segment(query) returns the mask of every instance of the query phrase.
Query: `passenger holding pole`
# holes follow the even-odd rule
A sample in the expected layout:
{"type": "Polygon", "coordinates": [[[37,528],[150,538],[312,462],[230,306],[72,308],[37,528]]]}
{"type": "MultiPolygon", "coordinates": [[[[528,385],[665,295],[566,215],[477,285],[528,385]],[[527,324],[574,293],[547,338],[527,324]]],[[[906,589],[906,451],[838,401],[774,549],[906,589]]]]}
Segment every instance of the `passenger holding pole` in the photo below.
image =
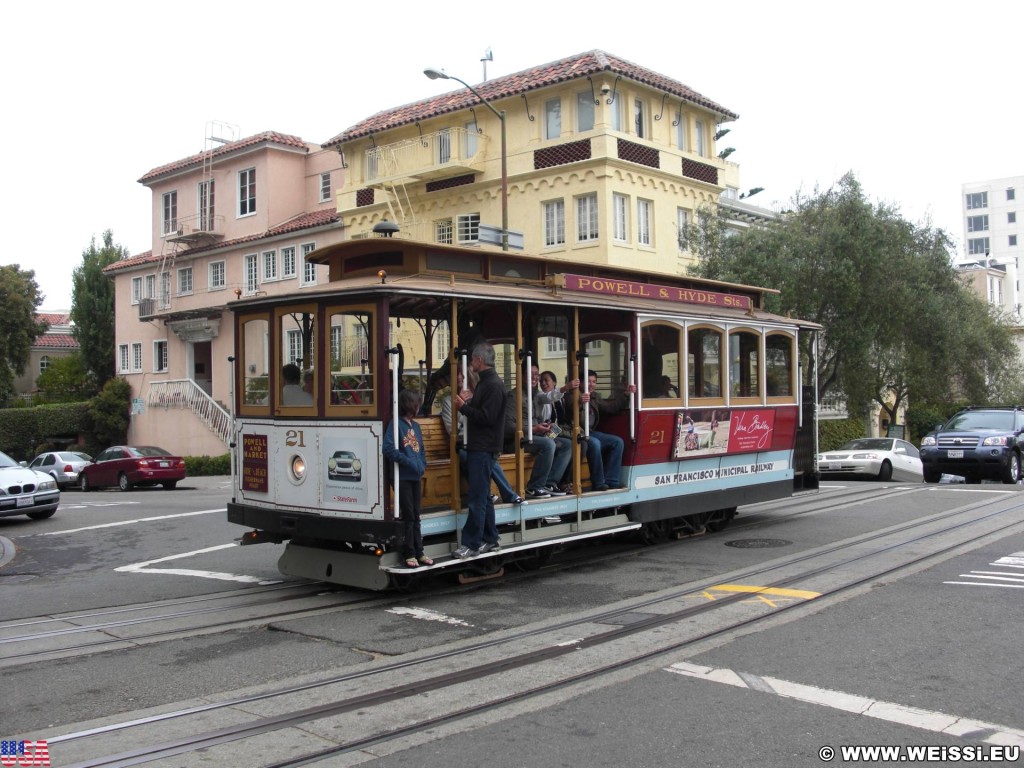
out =
{"type": "Polygon", "coordinates": [[[432,565],[433,561],[424,552],[420,521],[421,483],[426,467],[421,429],[415,418],[421,403],[420,395],[415,390],[405,389],[398,394],[398,414],[385,431],[382,454],[393,463],[398,483],[398,500],[400,515],[405,527],[404,552],[406,566],[413,568],[421,565],[432,565]],[[400,435],[396,444],[395,436],[396,431],[400,435]]]}
{"type": "Polygon", "coordinates": [[[467,420],[467,470],[469,487],[467,520],[462,530],[462,544],[452,554],[457,560],[500,550],[499,534],[496,527],[494,505],[490,493],[491,466],[496,462],[503,446],[506,392],[503,383],[494,370],[495,354],[492,344],[484,342],[474,346],[470,362],[471,369],[479,374],[480,380],[474,393],[465,390],[455,397],[455,406],[467,420]]]}

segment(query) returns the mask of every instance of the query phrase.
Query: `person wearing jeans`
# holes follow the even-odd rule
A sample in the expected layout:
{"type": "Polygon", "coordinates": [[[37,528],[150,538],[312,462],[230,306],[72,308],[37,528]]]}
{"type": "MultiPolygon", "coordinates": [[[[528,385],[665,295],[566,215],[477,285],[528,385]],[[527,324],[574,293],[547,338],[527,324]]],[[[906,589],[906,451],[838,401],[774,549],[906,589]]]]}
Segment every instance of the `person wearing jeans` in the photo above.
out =
{"type": "Polygon", "coordinates": [[[593,490],[600,491],[623,487],[620,480],[624,441],[617,435],[596,431],[602,413],[609,414],[616,413],[622,409],[623,405],[621,401],[626,395],[636,391],[635,385],[629,385],[619,400],[605,400],[596,395],[597,374],[591,371],[588,376],[588,388],[581,396],[590,426],[589,439],[586,446],[587,458],[590,469],[590,477],[593,490]]]}

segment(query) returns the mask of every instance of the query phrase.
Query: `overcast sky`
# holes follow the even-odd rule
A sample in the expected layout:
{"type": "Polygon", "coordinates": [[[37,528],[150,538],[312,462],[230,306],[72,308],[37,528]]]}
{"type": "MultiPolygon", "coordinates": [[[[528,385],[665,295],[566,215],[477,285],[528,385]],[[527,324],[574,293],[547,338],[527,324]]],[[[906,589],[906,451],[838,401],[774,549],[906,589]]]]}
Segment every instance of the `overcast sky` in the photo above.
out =
{"type": "Polygon", "coordinates": [[[71,274],[94,237],[99,244],[106,228],[134,255],[150,249],[150,192],[136,181],[150,169],[201,151],[210,120],[234,124],[240,138],[271,129],[321,143],[374,112],[451,90],[454,83],[428,80],[421,70],[433,65],[474,84],[482,81],[481,55],[491,47],[490,78],[598,48],[678,80],[741,116],[718,147],[734,146],[743,188],[765,187],[751,202],[768,206],[831,184],[852,170],[872,200],[897,204],[906,218],[945,229],[961,243],[960,184],[1024,174],[1020,82],[1024,33],[1024,2],[985,0],[966,5],[902,0],[847,2],[669,2],[658,0],[622,6],[526,1],[456,5],[403,2],[382,4],[311,0],[296,5],[184,0],[166,4],[61,1],[46,4],[16,4],[5,11],[0,40],[4,104],[0,133],[5,154],[0,198],[7,243],[0,262],[33,269],[45,297],[42,309],[70,309],[71,274]]]}

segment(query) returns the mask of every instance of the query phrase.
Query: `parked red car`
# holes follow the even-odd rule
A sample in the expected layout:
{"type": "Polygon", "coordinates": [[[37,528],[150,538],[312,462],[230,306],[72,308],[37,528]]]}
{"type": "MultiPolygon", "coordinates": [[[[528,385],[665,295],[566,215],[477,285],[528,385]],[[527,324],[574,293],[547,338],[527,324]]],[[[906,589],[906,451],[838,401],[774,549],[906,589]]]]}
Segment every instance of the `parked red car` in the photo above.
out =
{"type": "Polygon", "coordinates": [[[97,455],[92,463],[86,465],[79,473],[79,487],[83,492],[97,488],[117,486],[123,491],[128,491],[134,486],[149,486],[160,484],[167,490],[175,489],[178,481],[186,477],[184,458],[172,455],[162,448],[151,446],[112,446],[97,455]]]}

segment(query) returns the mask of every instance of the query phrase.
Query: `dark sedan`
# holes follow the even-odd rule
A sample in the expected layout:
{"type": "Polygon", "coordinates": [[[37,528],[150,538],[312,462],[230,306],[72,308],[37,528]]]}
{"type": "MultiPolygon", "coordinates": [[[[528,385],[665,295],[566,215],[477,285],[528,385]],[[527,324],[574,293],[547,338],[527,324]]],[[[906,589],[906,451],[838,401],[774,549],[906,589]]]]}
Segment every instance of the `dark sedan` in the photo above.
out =
{"type": "Polygon", "coordinates": [[[104,450],[89,464],[84,467],[79,474],[79,487],[83,492],[98,488],[116,486],[125,492],[136,486],[150,486],[159,484],[169,490],[174,489],[179,481],[186,477],[184,458],[174,456],[164,449],[152,446],[114,446],[104,450]]]}

